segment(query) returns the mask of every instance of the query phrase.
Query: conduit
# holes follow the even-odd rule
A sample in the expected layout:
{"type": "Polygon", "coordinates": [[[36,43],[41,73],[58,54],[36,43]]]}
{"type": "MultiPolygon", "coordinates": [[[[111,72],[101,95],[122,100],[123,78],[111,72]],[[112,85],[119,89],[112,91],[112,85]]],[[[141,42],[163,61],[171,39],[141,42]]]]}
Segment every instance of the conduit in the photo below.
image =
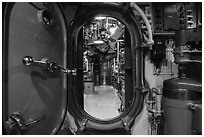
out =
{"type": "Polygon", "coordinates": [[[144,21],[147,28],[148,33],[148,37],[147,44],[150,45],[150,50],[151,48],[151,47],[154,43],[152,33],[151,27],[148,20],[146,16],[142,10],[138,5],[133,2],[131,2],[130,5],[130,7],[134,8],[132,9],[138,12],[144,21]]]}

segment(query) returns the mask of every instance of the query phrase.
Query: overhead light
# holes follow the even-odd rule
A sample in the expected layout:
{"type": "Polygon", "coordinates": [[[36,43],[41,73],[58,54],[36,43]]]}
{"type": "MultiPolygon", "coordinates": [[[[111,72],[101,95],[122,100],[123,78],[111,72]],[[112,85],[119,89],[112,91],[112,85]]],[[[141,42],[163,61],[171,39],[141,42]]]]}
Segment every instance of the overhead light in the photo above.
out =
{"type": "Polygon", "coordinates": [[[94,20],[102,20],[107,18],[102,16],[98,16],[94,18],[96,19],[94,20]]]}
{"type": "Polygon", "coordinates": [[[105,43],[104,42],[103,40],[99,40],[89,39],[88,42],[87,46],[97,46],[105,43]]]}
{"type": "Polygon", "coordinates": [[[103,44],[105,42],[102,40],[96,40],[95,39],[94,44],[103,44]]]}

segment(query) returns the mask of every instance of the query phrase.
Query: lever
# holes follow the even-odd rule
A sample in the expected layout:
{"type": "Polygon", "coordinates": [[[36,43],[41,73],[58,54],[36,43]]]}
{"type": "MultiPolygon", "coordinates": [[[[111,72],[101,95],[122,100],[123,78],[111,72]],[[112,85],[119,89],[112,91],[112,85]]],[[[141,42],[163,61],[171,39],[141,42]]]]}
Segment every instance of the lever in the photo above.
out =
{"type": "Polygon", "coordinates": [[[45,115],[44,114],[35,119],[36,120],[25,121],[22,116],[20,112],[13,112],[9,117],[7,121],[6,121],[4,125],[6,129],[7,134],[11,135],[16,134],[21,135],[19,134],[23,134],[23,132],[29,129],[29,127],[33,126],[42,120],[47,116],[45,115]]]}
{"type": "Polygon", "coordinates": [[[41,67],[43,69],[48,69],[49,65],[49,60],[44,58],[45,59],[43,59],[40,61],[35,60],[33,57],[29,56],[24,56],[26,57],[23,57],[22,61],[25,66],[32,66],[41,67]]]}
{"type": "Polygon", "coordinates": [[[34,59],[34,58],[30,56],[26,56],[22,58],[22,63],[26,66],[32,66],[39,67],[43,69],[48,70],[51,72],[62,72],[67,74],[71,74],[75,76],[77,73],[76,74],[76,69],[70,70],[61,66],[62,65],[57,65],[57,63],[55,62],[51,62],[46,58],[41,59],[40,61],[34,59]]]}
{"type": "Polygon", "coordinates": [[[34,120],[32,121],[28,121],[26,124],[27,128],[28,126],[32,126],[32,125],[37,123],[46,117],[44,114],[34,120]]]}

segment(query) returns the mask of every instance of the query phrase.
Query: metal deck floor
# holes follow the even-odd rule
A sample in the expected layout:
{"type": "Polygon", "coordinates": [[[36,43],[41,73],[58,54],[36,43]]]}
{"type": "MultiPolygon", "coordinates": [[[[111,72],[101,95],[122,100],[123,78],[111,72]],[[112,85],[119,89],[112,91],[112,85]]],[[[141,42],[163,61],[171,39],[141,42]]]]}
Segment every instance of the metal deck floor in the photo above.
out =
{"type": "Polygon", "coordinates": [[[95,88],[93,94],[88,94],[90,95],[84,94],[84,110],[89,114],[94,117],[99,119],[106,120],[113,118],[119,115],[120,114],[118,110],[120,108],[121,102],[119,96],[118,98],[117,90],[111,86],[95,86],[95,88]]]}

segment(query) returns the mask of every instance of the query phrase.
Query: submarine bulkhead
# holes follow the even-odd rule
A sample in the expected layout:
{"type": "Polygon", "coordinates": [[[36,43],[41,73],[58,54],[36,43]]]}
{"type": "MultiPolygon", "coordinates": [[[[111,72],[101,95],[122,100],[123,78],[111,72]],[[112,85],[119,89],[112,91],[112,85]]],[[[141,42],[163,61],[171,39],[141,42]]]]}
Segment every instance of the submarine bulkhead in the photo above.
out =
{"type": "Polygon", "coordinates": [[[74,135],[202,135],[202,2],[196,2],[15,2],[2,2],[3,23],[2,62],[2,131],[2,135],[74,135]]]}

